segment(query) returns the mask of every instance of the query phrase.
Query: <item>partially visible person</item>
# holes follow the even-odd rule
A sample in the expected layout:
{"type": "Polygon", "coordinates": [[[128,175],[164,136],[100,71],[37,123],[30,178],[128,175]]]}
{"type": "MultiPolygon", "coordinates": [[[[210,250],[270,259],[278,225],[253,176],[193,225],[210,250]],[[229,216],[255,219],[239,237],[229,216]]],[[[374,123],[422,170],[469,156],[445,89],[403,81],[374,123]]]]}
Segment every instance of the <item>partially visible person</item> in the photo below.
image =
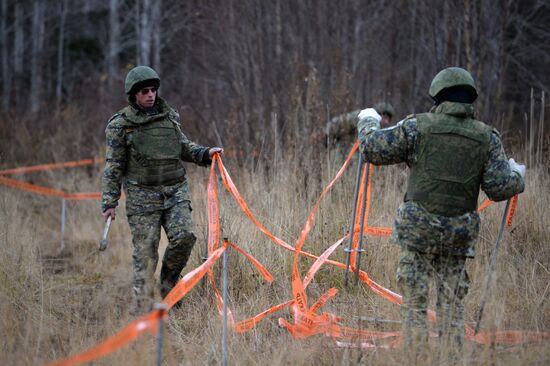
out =
{"type": "Polygon", "coordinates": [[[165,297],[176,284],[196,241],[191,214],[192,210],[184,162],[190,162],[203,166],[209,165],[214,154],[224,152],[220,147],[207,148],[191,141],[182,133],[179,113],[159,96],[160,78],[154,70],[146,66],[138,66],[129,71],[125,81],[125,91],[128,97],[128,105],[110,118],[106,130],[106,163],[102,180],[102,215],[105,220],[109,217],[114,218],[123,185],[126,195],[126,211],[133,242],[133,271],[134,315],[150,310],[154,302],[155,284],[154,275],[159,257],[158,250],[161,228],[165,231],[169,243],[163,255],[159,287],[161,296],[165,297]]]}
{"type": "Polygon", "coordinates": [[[403,295],[403,303],[401,309],[405,351],[412,363],[419,362],[427,355],[428,332],[426,318],[430,281],[435,280],[437,296],[437,327],[441,351],[456,361],[462,351],[464,336],[464,309],[463,300],[469,289],[470,281],[465,265],[467,258],[473,258],[481,220],[476,210],[480,188],[491,200],[500,201],[508,199],[524,190],[525,167],[506,157],[499,133],[474,117],[473,103],[478,96],[474,80],[467,70],[451,66],[439,72],[432,81],[429,92],[435,103],[430,112],[410,116],[393,127],[380,130],[382,118],[374,108],[367,108],[358,114],[358,132],[361,151],[365,160],[378,166],[405,162],[410,169],[407,193],[397,212],[393,239],[402,247],[397,272],[397,281],[403,295]]]}
{"type": "MultiPolygon", "coordinates": [[[[321,138],[326,141],[327,137],[328,136],[333,144],[335,145],[338,153],[343,159],[357,138],[356,132],[357,120],[360,110],[356,110],[348,113],[341,114],[332,118],[328,123],[324,134],[320,134],[321,138]]],[[[382,116],[381,125],[382,128],[390,127],[395,113],[393,106],[387,102],[378,102],[374,107],[378,113],[382,116]]]]}

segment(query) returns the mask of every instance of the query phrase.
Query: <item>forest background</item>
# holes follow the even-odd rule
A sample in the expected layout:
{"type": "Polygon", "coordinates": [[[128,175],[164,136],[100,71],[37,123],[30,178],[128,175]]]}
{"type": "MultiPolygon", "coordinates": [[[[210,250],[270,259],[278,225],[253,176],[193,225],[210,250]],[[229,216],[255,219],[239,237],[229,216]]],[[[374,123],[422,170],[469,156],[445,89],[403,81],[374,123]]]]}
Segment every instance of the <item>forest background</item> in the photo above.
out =
{"type": "MultiPolygon", "coordinates": [[[[463,66],[474,75],[480,96],[475,104],[477,118],[500,130],[507,153],[528,166],[529,185],[517,211],[525,213],[505,241],[500,267],[507,274],[487,318],[495,328],[550,329],[549,283],[550,253],[548,249],[550,193],[548,94],[550,82],[550,4],[547,0],[375,1],[345,0],[263,1],[43,0],[0,0],[0,169],[103,156],[106,121],[127,102],[122,87],[127,72],[136,65],[150,65],[162,76],[160,95],[181,112],[184,132],[193,140],[209,146],[220,145],[226,147],[228,168],[253,208],[283,237],[296,237],[315,198],[343,160],[334,151],[350,148],[335,145],[334,136],[323,135],[331,116],[385,101],[394,104],[397,121],[411,113],[427,111],[432,104],[427,94],[431,78],[445,66],[463,66]],[[512,242],[525,244],[519,252],[512,242]]],[[[59,202],[1,187],[0,328],[8,337],[0,352],[10,364],[35,364],[77,352],[112,333],[130,320],[126,307],[131,296],[131,244],[123,213],[112,231],[114,246],[103,258],[96,255],[97,240],[102,229],[97,202],[70,204],[64,250],[59,252],[59,202]]],[[[251,273],[241,268],[231,277],[241,285],[233,295],[237,315],[248,316],[288,298],[289,256],[271,249],[261,256],[255,246],[270,246],[241,216],[221,215],[228,235],[264,262],[284,284],[263,288],[242,279],[251,273]]],[[[271,321],[251,337],[234,340],[233,362],[261,364],[258,354],[280,363],[352,363],[368,357],[381,364],[398,362],[400,356],[345,353],[319,340],[306,342],[307,355],[281,354],[278,349],[302,350],[271,321]]],[[[174,353],[183,363],[216,362],[219,355],[198,338],[218,342],[219,324],[211,297],[193,294],[185,306],[186,315],[171,320],[174,353]],[[211,321],[204,327],[205,312],[211,321]]],[[[354,176],[351,172],[320,212],[321,229],[311,250],[319,253],[339,236],[349,220],[354,176]]],[[[374,191],[379,202],[373,206],[375,224],[390,226],[406,180],[400,168],[380,171],[374,191]]],[[[98,191],[101,172],[101,167],[24,175],[17,178],[69,191],[98,191]]],[[[488,255],[497,232],[499,208],[485,215],[478,256],[469,269],[475,281],[466,302],[469,320],[474,318],[488,255]]],[[[399,318],[398,308],[387,309],[367,291],[352,290],[331,310],[352,315],[374,310],[381,317],[399,318]]],[[[365,265],[383,285],[396,290],[394,274],[398,251],[381,238],[379,252],[372,253],[365,265]]],[[[205,170],[189,167],[199,247],[205,239],[205,170]]],[[[152,344],[145,342],[145,351],[138,347],[104,362],[119,364],[149,363],[152,344]]],[[[341,271],[328,270],[311,289],[340,286],[341,271]]],[[[532,348],[514,354],[513,362],[547,362],[550,358],[547,350],[534,359],[532,348]]],[[[201,249],[196,249],[187,270],[200,264],[201,249]]],[[[486,357],[506,357],[486,351],[476,360],[484,364],[486,357]]]]}

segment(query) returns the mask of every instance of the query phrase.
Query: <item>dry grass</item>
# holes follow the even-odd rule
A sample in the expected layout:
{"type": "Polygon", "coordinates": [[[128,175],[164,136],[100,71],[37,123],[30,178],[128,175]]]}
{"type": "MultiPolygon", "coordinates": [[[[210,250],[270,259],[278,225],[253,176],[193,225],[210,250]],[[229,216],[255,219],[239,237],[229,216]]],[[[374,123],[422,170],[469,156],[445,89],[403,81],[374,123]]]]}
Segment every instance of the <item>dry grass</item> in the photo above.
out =
{"type": "MultiPolygon", "coordinates": [[[[34,365],[78,353],[114,333],[132,320],[129,314],[131,299],[131,239],[123,207],[112,227],[107,251],[100,253],[96,249],[103,229],[98,202],[69,202],[64,252],[59,252],[60,200],[31,194],[0,186],[0,327],[3,341],[0,347],[0,360],[7,365],[34,365]]],[[[534,162],[528,170],[526,191],[520,198],[513,227],[505,233],[482,325],[483,329],[550,330],[550,247],[550,168],[547,156],[548,142],[541,139],[535,150],[526,142],[517,143],[516,160],[534,162]]],[[[338,153],[314,146],[307,138],[316,127],[310,111],[324,109],[298,103],[283,136],[267,122],[264,131],[257,132],[266,137],[254,158],[225,158],[225,165],[255,215],[272,232],[293,245],[317,196],[335,174],[343,159],[338,153]]],[[[291,298],[290,273],[293,254],[273,245],[243,214],[219,182],[222,235],[251,253],[266,266],[276,279],[272,284],[265,283],[246,260],[235,252],[230,252],[230,305],[237,320],[242,320],[291,298]]],[[[383,365],[409,364],[407,355],[398,350],[373,349],[368,351],[337,348],[331,339],[321,336],[296,341],[276,323],[278,317],[292,319],[287,309],[267,318],[245,335],[230,334],[230,364],[342,364],[369,363],[383,365]]],[[[33,130],[31,121],[0,120],[5,136],[0,153],[2,167],[89,157],[91,151],[101,151],[102,142],[88,125],[96,116],[81,120],[78,111],[67,110],[58,122],[62,127],[54,130],[33,130]],[[21,125],[16,133],[7,127],[17,122],[21,125]],[[42,134],[41,143],[34,143],[42,134]]],[[[221,324],[211,290],[200,285],[186,296],[182,309],[170,311],[165,365],[220,364],[221,324]]],[[[382,325],[358,321],[358,315],[399,320],[399,309],[363,286],[343,288],[343,270],[324,265],[307,291],[311,302],[331,287],[337,287],[341,292],[322,309],[345,317],[344,325],[381,330],[399,329],[397,324],[382,325]]],[[[338,239],[348,227],[352,204],[355,170],[353,164],[323,202],[304,250],[319,254],[338,239]]],[[[391,226],[396,209],[403,197],[407,175],[405,166],[375,168],[373,198],[369,223],[375,226],[391,226]]],[[[504,205],[499,203],[484,212],[476,259],[467,263],[472,285],[466,303],[466,321],[473,324],[478,309],[481,289],[490,252],[494,244],[504,205]]],[[[547,344],[510,347],[483,347],[467,343],[463,363],[516,365],[549,364],[550,354],[547,344]]],[[[394,279],[399,249],[384,238],[369,238],[366,243],[369,253],[362,266],[375,281],[392,290],[398,290],[394,279]]],[[[70,191],[98,191],[101,167],[26,174],[24,180],[70,191]]],[[[189,166],[190,184],[198,242],[185,272],[200,265],[206,234],[206,169],[189,166]]],[[[94,363],[100,365],[149,365],[155,362],[155,339],[144,335],[131,345],[94,363]]],[[[226,142],[227,148],[239,146],[239,129],[226,142]]],[[[303,275],[311,260],[303,258],[301,262],[303,275]]],[[[343,262],[343,250],[339,249],[333,256],[343,262]]],[[[167,243],[163,235],[161,251],[167,243]]]]}
{"type": "MultiPolygon", "coordinates": [[[[79,352],[117,331],[132,319],[128,314],[131,295],[131,241],[124,213],[120,212],[110,234],[110,246],[106,252],[97,253],[97,245],[102,229],[97,203],[85,202],[69,203],[65,252],[59,253],[59,201],[0,187],[0,242],[3,248],[0,259],[0,333],[4,335],[0,358],[9,365],[34,365],[79,352]]],[[[540,164],[529,169],[526,192],[521,196],[513,228],[505,233],[483,324],[484,329],[518,329],[547,331],[550,327],[550,250],[547,245],[550,234],[550,177],[548,165],[540,164]]],[[[317,195],[335,172],[341,159],[332,154],[322,153],[317,160],[305,160],[303,151],[295,150],[247,161],[226,158],[226,166],[255,214],[274,234],[293,244],[317,195]]],[[[291,253],[275,246],[262,235],[236,206],[219,181],[222,235],[246,249],[263,263],[276,278],[273,284],[264,283],[245,259],[233,252],[230,256],[230,304],[238,321],[291,298],[290,281],[291,253]]],[[[268,318],[246,335],[230,335],[230,364],[243,364],[407,364],[407,358],[398,350],[377,350],[363,351],[337,348],[331,339],[319,336],[303,340],[293,340],[286,330],[277,326],[277,317],[291,318],[285,310],[268,318]]],[[[182,309],[170,312],[166,364],[220,364],[221,325],[210,290],[198,285],[185,299],[182,309]]],[[[325,310],[345,317],[344,324],[371,329],[397,329],[395,324],[381,326],[356,320],[359,315],[399,320],[399,309],[363,287],[344,289],[342,270],[325,265],[307,291],[312,300],[334,285],[342,291],[326,305],[325,310]]],[[[308,251],[319,253],[341,236],[348,224],[356,168],[353,165],[322,204],[313,230],[305,246],[308,251]]],[[[370,225],[391,226],[392,218],[404,192],[405,166],[376,168],[370,225]]],[[[482,283],[490,251],[496,237],[503,203],[484,212],[477,258],[467,263],[473,286],[466,299],[467,321],[472,324],[477,312],[482,283]]],[[[548,364],[550,355],[547,345],[481,347],[468,343],[463,362],[477,364],[548,364]]],[[[399,250],[386,239],[367,238],[369,253],[363,265],[374,280],[396,291],[394,275],[399,250]]],[[[191,188],[198,243],[186,270],[199,266],[206,230],[206,169],[190,168],[191,188]]],[[[101,167],[25,177],[34,181],[46,181],[69,190],[92,191],[97,189],[101,167]]],[[[153,337],[144,336],[132,345],[96,362],[100,365],[148,365],[154,363],[155,345],[153,337]]],[[[338,250],[334,257],[343,261],[343,250],[338,250]]],[[[302,259],[303,269],[310,260],[302,259]]]]}

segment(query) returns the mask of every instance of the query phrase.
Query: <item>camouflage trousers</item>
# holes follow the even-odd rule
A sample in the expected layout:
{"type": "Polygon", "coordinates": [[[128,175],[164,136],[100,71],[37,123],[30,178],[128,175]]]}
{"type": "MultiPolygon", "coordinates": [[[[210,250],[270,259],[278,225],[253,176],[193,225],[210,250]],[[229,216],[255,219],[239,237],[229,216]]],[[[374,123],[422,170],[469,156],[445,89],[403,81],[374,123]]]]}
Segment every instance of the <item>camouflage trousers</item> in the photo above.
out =
{"type": "Polygon", "coordinates": [[[397,281],[403,295],[403,304],[401,308],[405,350],[417,355],[427,352],[428,331],[426,317],[428,304],[429,284],[434,279],[437,292],[436,310],[437,314],[437,328],[440,344],[440,352],[451,353],[457,356],[462,349],[464,337],[464,306],[462,301],[469,289],[469,278],[465,268],[465,257],[461,256],[427,254],[402,248],[397,271],[397,281]]]}
{"type": "Polygon", "coordinates": [[[193,224],[191,214],[192,209],[189,200],[178,202],[168,208],[142,213],[136,213],[127,216],[132,235],[133,245],[133,270],[134,274],[133,287],[135,302],[135,313],[141,313],[150,310],[154,301],[155,280],[154,275],[159,258],[158,249],[162,227],[165,231],[169,243],[163,255],[159,286],[161,295],[164,298],[177,282],[181,273],[187,262],[197,238],[192,231],[193,224]]]}

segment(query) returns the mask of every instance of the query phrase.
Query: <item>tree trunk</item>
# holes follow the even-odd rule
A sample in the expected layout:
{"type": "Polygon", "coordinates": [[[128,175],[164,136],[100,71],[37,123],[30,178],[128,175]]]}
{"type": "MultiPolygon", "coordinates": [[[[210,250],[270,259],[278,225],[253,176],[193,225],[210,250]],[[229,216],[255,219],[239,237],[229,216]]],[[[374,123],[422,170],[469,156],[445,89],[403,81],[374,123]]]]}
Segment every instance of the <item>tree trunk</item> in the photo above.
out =
{"type": "Polygon", "coordinates": [[[150,0],[141,0],[136,3],[138,20],[138,65],[151,65],[151,46],[153,22],[151,18],[152,12],[152,5],[150,0]]]}
{"type": "Polygon", "coordinates": [[[119,62],[118,57],[120,50],[120,30],[119,7],[119,0],[110,0],[109,5],[109,39],[107,57],[107,63],[108,83],[109,91],[112,92],[115,87],[115,82],[118,77],[119,62]]]}
{"type": "Polygon", "coordinates": [[[59,21],[60,21],[58,42],[57,57],[57,70],[56,93],[56,110],[58,114],[60,109],[62,98],[62,91],[63,83],[64,65],[63,61],[64,53],[65,23],[66,19],[67,9],[67,0],[62,0],[59,4],[59,15],[60,13],[59,21]]]}
{"type": "Polygon", "coordinates": [[[151,27],[153,34],[152,33],[153,41],[153,67],[157,73],[161,74],[161,52],[162,48],[161,39],[162,29],[161,12],[162,0],[157,0],[153,2],[152,11],[152,27],[151,27]]]}
{"type": "Polygon", "coordinates": [[[31,88],[30,92],[31,106],[31,112],[37,112],[40,106],[40,101],[42,86],[42,55],[44,39],[44,3],[39,0],[35,0],[33,9],[32,32],[33,36],[32,41],[31,72],[31,88]]]}
{"type": "Polygon", "coordinates": [[[9,68],[9,63],[8,58],[9,48],[7,34],[7,25],[8,17],[7,10],[8,12],[7,0],[2,0],[1,5],[0,25],[1,43],[1,55],[2,69],[2,106],[4,111],[8,110],[10,102],[10,88],[11,74],[9,68]]]}
{"type": "Polygon", "coordinates": [[[19,104],[19,97],[21,93],[22,85],[23,63],[24,37],[24,23],[23,6],[21,2],[16,2],[15,7],[15,13],[14,17],[15,31],[13,51],[13,67],[15,79],[15,87],[14,94],[15,102],[19,104]]]}

